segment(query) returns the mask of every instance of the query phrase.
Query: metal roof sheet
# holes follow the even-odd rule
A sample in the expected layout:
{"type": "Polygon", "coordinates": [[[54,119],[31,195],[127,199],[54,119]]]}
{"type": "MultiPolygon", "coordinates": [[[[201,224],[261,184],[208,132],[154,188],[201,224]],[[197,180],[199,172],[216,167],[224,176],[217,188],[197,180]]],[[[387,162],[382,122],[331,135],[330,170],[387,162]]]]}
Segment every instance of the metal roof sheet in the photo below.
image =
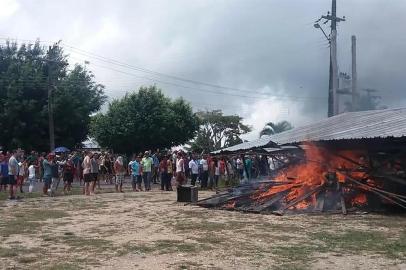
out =
{"type": "Polygon", "coordinates": [[[270,136],[270,140],[280,145],[310,141],[324,141],[357,139],[380,138],[387,138],[389,137],[398,138],[406,136],[406,108],[392,109],[344,113],[319,121],[315,123],[296,128],[282,133],[270,136]]]}
{"type": "Polygon", "coordinates": [[[243,150],[247,150],[261,147],[274,146],[276,145],[271,141],[270,136],[262,136],[261,138],[253,141],[247,142],[242,143],[237,145],[212,152],[213,154],[217,154],[225,152],[234,152],[243,150]]]}
{"type": "Polygon", "coordinates": [[[272,147],[276,144],[281,145],[297,143],[308,141],[320,141],[343,140],[359,139],[378,138],[398,138],[406,136],[406,108],[401,108],[397,109],[375,110],[371,111],[353,112],[345,113],[321,120],[321,121],[292,129],[288,131],[270,136],[262,136],[260,139],[240,144],[214,152],[216,154],[226,152],[233,152],[262,147],[272,147]]]}

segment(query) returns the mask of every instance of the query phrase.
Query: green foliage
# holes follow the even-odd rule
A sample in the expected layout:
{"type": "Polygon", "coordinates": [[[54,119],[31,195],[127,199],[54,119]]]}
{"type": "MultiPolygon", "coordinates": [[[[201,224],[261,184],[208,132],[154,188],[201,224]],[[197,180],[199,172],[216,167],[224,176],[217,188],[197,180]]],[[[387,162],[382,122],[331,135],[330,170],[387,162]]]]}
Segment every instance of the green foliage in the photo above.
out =
{"type": "Polygon", "coordinates": [[[282,122],[275,123],[271,122],[267,123],[260,133],[260,137],[264,135],[272,135],[277,134],[291,129],[294,127],[287,121],[280,121],[282,122]]]}
{"type": "Polygon", "coordinates": [[[76,65],[72,71],[70,71],[63,81],[62,86],[55,89],[54,100],[54,113],[56,141],[56,145],[61,145],[71,147],[83,141],[87,136],[89,132],[90,118],[90,114],[98,111],[106,99],[104,92],[104,86],[99,84],[95,83],[93,74],[80,65],[76,65]]]}
{"type": "Polygon", "coordinates": [[[233,115],[226,116],[219,110],[215,110],[213,111],[203,111],[196,113],[200,120],[200,128],[197,137],[189,144],[191,145],[190,150],[197,152],[201,152],[203,151],[207,153],[213,151],[226,147],[229,147],[243,142],[240,136],[251,131],[251,127],[243,124],[241,116],[233,115]]]}
{"type": "Polygon", "coordinates": [[[120,100],[115,100],[109,104],[108,113],[95,115],[92,119],[91,128],[91,133],[102,146],[109,147],[118,152],[128,153],[156,148],[164,148],[182,144],[193,138],[198,127],[198,121],[192,110],[191,106],[182,99],[177,99],[173,101],[163,95],[163,93],[155,86],[141,87],[137,93],[128,94],[120,100]]]}
{"type": "Polygon", "coordinates": [[[91,114],[99,110],[105,99],[102,86],[95,83],[93,75],[81,66],[76,66],[72,71],[68,71],[68,65],[67,58],[63,51],[57,44],[47,49],[43,47],[37,42],[33,44],[23,44],[18,47],[16,43],[8,43],[0,47],[0,131],[0,145],[8,149],[20,147],[27,149],[47,150],[49,146],[48,111],[48,89],[51,88],[54,103],[55,141],[57,145],[62,145],[68,147],[74,147],[86,138],[91,114]]]}

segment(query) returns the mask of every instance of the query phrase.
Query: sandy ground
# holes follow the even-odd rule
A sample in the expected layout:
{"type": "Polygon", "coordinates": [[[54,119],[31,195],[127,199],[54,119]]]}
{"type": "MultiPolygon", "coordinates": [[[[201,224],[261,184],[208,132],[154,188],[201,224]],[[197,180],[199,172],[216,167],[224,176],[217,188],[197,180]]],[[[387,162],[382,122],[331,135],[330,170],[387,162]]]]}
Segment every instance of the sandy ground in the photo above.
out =
{"type": "MultiPolygon", "coordinates": [[[[1,203],[0,237],[0,269],[193,269],[395,269],[406,269],[406,216],[358,215],[295,215],[281,216],[247,214],[236,212],[207,209],[176,202],[176,192],[153,191],[149,193],[139,193],[127,192],[122,194],[108,193],[87,197],[81,195],[26,199],[16,202],[6,201],[1,203]]],[[[200,192],[200,197],[210,196],[212,192],[200,192]]]]}

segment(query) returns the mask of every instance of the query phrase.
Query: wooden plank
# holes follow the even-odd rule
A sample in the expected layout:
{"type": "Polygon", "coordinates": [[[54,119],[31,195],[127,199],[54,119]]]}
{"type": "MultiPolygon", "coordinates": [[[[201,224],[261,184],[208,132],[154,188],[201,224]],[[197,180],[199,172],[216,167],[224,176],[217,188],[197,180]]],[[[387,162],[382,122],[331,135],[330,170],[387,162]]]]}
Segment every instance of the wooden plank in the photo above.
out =
{"type": "Polygon", "coordinates": [[[347,179],[361,186],[363,186],[367,188],[367,190],[389,201],[390,201],[395,204],[405,209],[406,209],[406,205],[404,205],[381,193],[374,188],[368,185],[362,183],[358,181],[347,175],[346,174],[347,179]]]}
{"type": "Polygon", "coordinates": [[[287,204],[287,205],[277,211],[271,212],[278,215],[283,215],[285,210],[290,208],[290,207],[294,206],[299,203],[306,199],[315,193],[319,191],[323,188],[324,188],[324,185],[320,186],[319,186],[307,193],[293,200],[287,204]]]}

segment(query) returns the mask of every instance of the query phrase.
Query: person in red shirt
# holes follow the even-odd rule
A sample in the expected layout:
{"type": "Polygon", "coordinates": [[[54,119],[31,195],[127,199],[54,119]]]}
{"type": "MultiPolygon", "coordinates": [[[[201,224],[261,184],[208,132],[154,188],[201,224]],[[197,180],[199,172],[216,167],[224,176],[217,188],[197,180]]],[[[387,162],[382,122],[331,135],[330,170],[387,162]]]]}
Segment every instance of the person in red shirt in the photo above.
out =
{"type": "Polygon", "coordinates": [[[75,171],[75,167],[73,162],[71,158],[70,157],[64,165],[63,170],[64,192],[69,192],[71,191],[71,187],[73,180],[75,171]]]}

